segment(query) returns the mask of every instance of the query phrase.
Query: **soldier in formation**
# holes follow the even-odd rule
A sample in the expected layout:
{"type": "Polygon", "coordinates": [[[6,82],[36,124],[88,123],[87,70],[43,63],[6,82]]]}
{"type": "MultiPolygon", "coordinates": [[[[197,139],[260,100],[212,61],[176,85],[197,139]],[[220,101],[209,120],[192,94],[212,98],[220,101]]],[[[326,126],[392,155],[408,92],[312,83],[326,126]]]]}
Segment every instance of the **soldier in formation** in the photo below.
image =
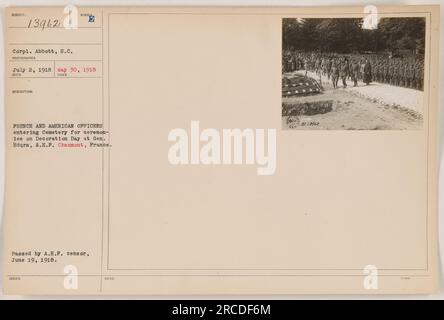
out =
{"type": "Polygon", "coordinates": [[[357,86],[359,80],[367,84],[373,81],[380,83],[420,90],[423,90],[423,84],[424,68],[423,59],[417,56],[390,58],[389,56],[380,54],[367,55],[351,54],[347,55],[335,54],[329,54],[314,52],[301,52],[288,50],[283,53],[282,67],[284,72],[292,72],[300,70],[304,71],[306,76],[308,72],[314,72],[322,85],[322,76],[333,82],[333,87],[336,88],[340,78],[344,89],[347,85],[347,78],[353,82],[353,86],[357,86]]]}

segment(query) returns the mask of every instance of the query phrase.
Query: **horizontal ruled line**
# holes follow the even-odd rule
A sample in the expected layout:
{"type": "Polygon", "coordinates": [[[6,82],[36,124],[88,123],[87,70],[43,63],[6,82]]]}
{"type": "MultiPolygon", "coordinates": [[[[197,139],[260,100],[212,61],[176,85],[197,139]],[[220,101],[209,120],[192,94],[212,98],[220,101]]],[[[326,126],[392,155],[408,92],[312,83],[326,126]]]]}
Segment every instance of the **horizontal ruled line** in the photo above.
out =
{"type": "Polygon", "coordinates": [[[102,45],[102,43],[42,43],[35,43],[28,42],[30,43],[25,42],[27,43],[10,43],[7,45],[102,45]]]}
{"type": "Polygon", "coordinates": [[[11,59],[13,60],[9,60],[9,62],[103,62],[103,60],[87,59],[83,59],[79,60],[77,59],[61,60],[57,60],[51,59],[53,60],[45,60],[27,59],[11,59]]]}
{"type": "Polygon", "coordinates": [[[9,77],[9,79],[98,79],[103,77],[57,77],[51,76],[53,77],[9,77]]]}
{"type": "MultiPolygon", "coordinates": [[[[362,274],[296,274],[216,274],[193,274],[150,274],[123,274],[93,275],[82,275],[80,274],[76,276],[95,277],[161,277],[363,277],[362,274]]],[[[400,274],[379,274],[379,277],[422,277],[426,278],[431,276],[429,275],[422,275],[400,274]]],[[[8,275],[8,277],[66,277],[66,274],[54,275],[39,275],[8,275]]]]}
{"type": "MultiPolygon", "coordinates": [[[[38,27],[19,26],[8,26],[8,28],[15,29],[21,29],[38,30],[42,30],[42,28],[38,27]]],[[[75,29],[102,29],[102,26],[79,26],[75,29]]],[[[45,27],[44,30],[59,29],[72,30],[76,30],[74,29],[70,29],[63,27],[45,27]]]]}

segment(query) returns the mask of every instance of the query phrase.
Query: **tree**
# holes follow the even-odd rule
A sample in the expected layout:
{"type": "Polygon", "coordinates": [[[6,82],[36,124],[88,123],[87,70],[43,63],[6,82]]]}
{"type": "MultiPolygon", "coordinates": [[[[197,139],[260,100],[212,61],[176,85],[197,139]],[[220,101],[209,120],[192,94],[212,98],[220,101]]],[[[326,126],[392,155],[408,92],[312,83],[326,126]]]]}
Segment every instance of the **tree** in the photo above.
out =
{"type": "Polygon", "coordinates": [[[382,18],[379,23],[377,29],[368,30],[362,28],[363,22],[361,18],[338,18],[334,19],[330,18],[324,19],[319,18],[301,19],[292,19],[288,18],[283,20],[283,45],[284,49],[292,49],[304,51],[335,52],[339,53],[396,51],[397,50],[409,50],[413,53],[424,52],[425,22],[425,18],[382,18]]]}
{"type": "Polygon", "coordinates": [[[378,28],[383,36],[385,43],[385,48],[391,51],[395,51],[400,49],[409,50],[413,52],[422,51],[424,50],[425,26],[425,18],[382,18],[379,24],[378,28]]]}
{"type": "Polygon", "coordinates": [[[288,19],[283,19],[283,34],[282,32],[283,40],[282,38],[283,42],[284,49],[289,49],[293,48],[299,44],[300,40],[300,24],[298,20],[296,19],[290,19],[286,18],[288,19]]]}

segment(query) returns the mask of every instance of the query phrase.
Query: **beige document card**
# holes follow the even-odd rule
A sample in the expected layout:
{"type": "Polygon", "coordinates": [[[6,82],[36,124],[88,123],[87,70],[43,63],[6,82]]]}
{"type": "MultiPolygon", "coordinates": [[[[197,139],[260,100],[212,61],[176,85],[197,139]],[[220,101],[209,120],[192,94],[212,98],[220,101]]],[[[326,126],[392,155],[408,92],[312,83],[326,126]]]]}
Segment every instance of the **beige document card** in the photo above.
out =
{"type": "Polygon", "coordinates": [[[5,11],[6,52],[6,186],[4,272],[3,281],[6,294],[165,294],[434,293],[437,288],[437,111],[439,6],[278,8],[245,8],[79,7],[9,8],[5,11]]]}

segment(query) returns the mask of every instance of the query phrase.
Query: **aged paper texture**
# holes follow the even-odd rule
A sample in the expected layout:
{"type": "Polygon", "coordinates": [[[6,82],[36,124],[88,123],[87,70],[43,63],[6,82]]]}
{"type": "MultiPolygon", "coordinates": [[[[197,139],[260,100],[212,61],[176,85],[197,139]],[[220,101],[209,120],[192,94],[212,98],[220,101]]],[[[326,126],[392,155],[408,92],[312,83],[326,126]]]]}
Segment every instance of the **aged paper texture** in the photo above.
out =
{"type": "Polygon", "coordinates": [[[271,8],[54,7],[12,8],[6,9],[6,182],[4,282],[6,294],[168,294],[431,293],[437,289],[437,111],[439,6],[432,6],[377,7],[378,26],[372,29],[363,7],[271,8]],[[414,27],[388,45],[387,32],[403,24],[414,27]],[[350,32],[339,32],[344,25],[353,26],[357,38],[350,32]],[[324,30],[325,40],[314,37],[324,30]]]}

